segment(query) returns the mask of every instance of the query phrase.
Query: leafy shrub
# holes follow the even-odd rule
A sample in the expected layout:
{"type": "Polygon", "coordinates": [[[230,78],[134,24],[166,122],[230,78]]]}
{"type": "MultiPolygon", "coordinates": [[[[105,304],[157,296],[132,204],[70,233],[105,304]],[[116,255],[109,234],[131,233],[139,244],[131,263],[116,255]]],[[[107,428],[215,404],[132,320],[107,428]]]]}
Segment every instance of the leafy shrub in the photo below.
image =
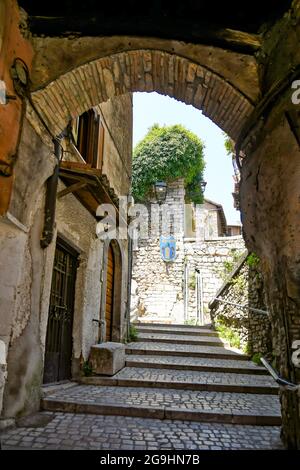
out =
{"type": "Polygon", "coordinates": [[[184,324],[186,325],[195,326],[199,325],[199,323],[196,318],[191,318],[184,320],[184,324]]]}
{"type": "Polygon", "coordinates": [[[261,361],[260,360],[262,356],[262,354],[260,353],[255,353],[251,358],[251,359],[255,364],[260,365],[261,365],[261,361]]]}
{"type": "Polygon", "coordinates": [[[132,324],[130,324],[129,329],[128,340],[131,342],[137,341],[138,335],[138,333],[136,327],[132,324]]]}
{"type": "Polygon", "coordinates": [[[200,185],[203,175],[204,165],[203,150],[204,146],[200,139],[193,133],[180,125],[166,126],[161,127],[155,123],[150,129],[147,135],[138,143],[133,152],[132,173],[132,192],[135,199],[141,201],[148,197],[152,188],[154,183],[158,181],[173,181],[178,178],[184,178],[185,182],[187,199],[196,203],[203,203],[203,196],[200,185]]]}
{"type": "Polygon", "coordinates": [[[246,262],[248,266],[253,268],[257,268],[260,262],[260,258],[254,253],[252,253],[247,257],[246,262]]]}
{"type": "Polygon", "coordinates": [[[91,376],[93,374],[93,370],[91,365],[89,361],[88,360],[84,361],[84,362],[82,366],[82,369],[84,376],[91,376]]]}
{"type": "Polygon", "coordinates": [[[234,347],[240,349],[241,347],[240,338],[237,332],[226,326],[225,325],[217,324],[216,329],[219,333],[220,337],[227,341],[230,345],[232,347],[234,347]]]}

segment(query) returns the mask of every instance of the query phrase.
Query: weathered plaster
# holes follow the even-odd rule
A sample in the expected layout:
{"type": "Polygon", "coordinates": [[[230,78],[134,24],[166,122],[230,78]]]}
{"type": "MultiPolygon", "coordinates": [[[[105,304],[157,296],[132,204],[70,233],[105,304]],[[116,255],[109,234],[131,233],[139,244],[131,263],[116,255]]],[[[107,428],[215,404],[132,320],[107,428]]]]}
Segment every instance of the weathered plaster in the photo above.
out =
{"type": "Polygon", "coordinates": [[[159,50],[180,56],[206,67],[211,71],[219,75],[232,84],[254,102],[259,98],[259,91],[256,59],[249,55],[245,55],[215,47],[164,39],[126,36],[108,37],[54,38],[47,37],[43,38],[35,37],[31,39],[35,53],[32,80],[34,89],[43,87],[68,71],[101,57],[106,57],[119,52],[135,51],[141,49],[159,50]]]}

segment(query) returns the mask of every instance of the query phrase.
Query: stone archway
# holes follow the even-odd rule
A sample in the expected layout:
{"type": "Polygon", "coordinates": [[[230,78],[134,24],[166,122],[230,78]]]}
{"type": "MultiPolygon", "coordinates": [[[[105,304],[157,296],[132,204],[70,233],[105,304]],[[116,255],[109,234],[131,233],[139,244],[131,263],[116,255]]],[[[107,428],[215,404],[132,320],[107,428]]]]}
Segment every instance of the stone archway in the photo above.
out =
{"type": "MultiPolygon", "coordinates": [[[[292,6],[274,27],[266,25],[267,33],[255,36],[256,58],[253,51],[248,55],[234,52],[229,48],[213,47],[209,37],[207,46],[201,45],[201,38],[183,37],[178,41],[178,32],[173,22],[168,36],[176,41],[159,39],[162,35],[151,25],[145,38],[122,36],[124,29],[116,27],[110,34],[121,34],[114,37],[61,37],[51,38],[31,37],[35,57],[31,76],[33,101],[53,133],[57,134],[63,129],[70,118],[79,114],[109,97],[129,91],[158,91],[195,105],[234,138],[238,138],[244,123],[262,95],[265,103],[269,104],[268,112],[254,114],[257,120],[244,136],[251,144],[247,151],[248,158],[242,168],[241,205],[244,215],[244,231],[248,246],[259,254],[263,261],[272,319],[277,366],[283,376],[299,383],[300,375],[291,362],[290,350],[292,341],[299,339],[300,274],[299,267],[299,174],[300,170],[299,147],[299,112],[291,101],[291,93],[286,86],[277,100],[273,99],[272,92],[281,80],[285,80],[288,86],[290,73],[300,64],[299,49],[300,7],[299,0],[293,0],[292,6]],[[173,62],[173,77],[169,87],[168,68],[173,62]],[[124,82],[118,74],[122,69],[121,64],[125,67],[124,82]],[[146,53],[151,57],[147,66],[146,53]],[[261,126],[256,126],[258,119],[261,126]]],[[[291,447],[300,447],[300,401],[298,392],[282,391],[283,427],[285,441],[291,447]]],[[[127,29],[124,34],[140,34],[127,29]]]]}
{"type": "MultiPolygon", "coordinates": [[[[235,85],[208,67],[176,54],[160,50],[143,49],[121,52],[95,59],[68,71],[57,77],[45,86],[32,92],[32,101],[54,135],[59,134],[66,126],[70,119],[75,117],[94,106],[113,97],[127,92],[144,91],[149,92],[154,91],[168,95],[202,110],[204,114],[230,135],[234,140],[238,140],[245,125],[255,109],[253,101],[235,85]]],[[[273,341],[276,353],[277,367],[285,378],[296,381],[298,375],[291,364],[289,343],[298,338],[297,327],[299,320],[298,307],[300,296],[295,287],[299,281],[297,259],[294,255],[297,250],[298,239],[294,217],[281,201],[274,197],[274,189],[281,184],[286,152],[289,148],[295,165],[288,166],[289,171],[284,171],[285,190],[286,200],[294,204],[297,194],[295,181],[299,170],[297,157],[298,153],[297,144],[285,116],[286,110],[292,109],[289,91],[285,90],[279,107],[262,120],[258,120],[247,135],[247,158],[242,169],[242,194],[241,203],[244,214],[245,234],[248,247],[258,253],[264,265],[275,332],[273,341]],[[278,230],[278,213],[282,220],[288,214],[291,231],[278,230]],[[267,160],[269,155],[278,162],[276,172],[272,172],[267,160]],[[276,135],[280,136],[285,145],[276,146],[276,135]],[[288,183],[293,181],[293,193],[287,191],[288,183]],[[287,253],[281,248],[284,242],[287,253]],[[287,176],[293,173],[292,180],[287,176]],[[289,316],[289,323],[285,322],[289,316]]],[[[294,410],[294,425],[298,430],[299,400],[294,392],[282,391],[284,441],[292,447],[299,445],[295,439],[299,439],[299,432],[290,429],[290,409],[294,410]]]]}
{"type": "Polygon", "coordinates": [[[123,52],[94,60],[78,67],[62,75],[43,88],[32,93],[32,99],[36,107],[54,135],[59,135],[71,119],[79,115],[96,105],[118,95],[130,92],[156,92],[167,95],[201,110],[208,117],[234,139],[237,138],[246,120],[253,110],[253,103],[242,92],[218,74],[205,67],[180,56],[161,51],[145,49],[123,52]]]}

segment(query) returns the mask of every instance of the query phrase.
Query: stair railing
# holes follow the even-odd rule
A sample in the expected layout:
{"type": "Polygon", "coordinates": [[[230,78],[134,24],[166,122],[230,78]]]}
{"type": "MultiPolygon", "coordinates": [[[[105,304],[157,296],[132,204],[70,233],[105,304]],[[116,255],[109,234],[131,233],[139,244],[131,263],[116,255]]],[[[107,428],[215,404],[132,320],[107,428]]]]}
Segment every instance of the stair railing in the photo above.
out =
{"type": "Polygon", "coordinates": [[[281,377],[279,374],[272,366],[264,357],[261,357],[260,360],[263,365],[264,366],[275,381],[276,383],[285,388],[289,390],[295,390],[299,389],[300,385],[295,384],[281,377]]]}
{"type": "Polygon", "coordinates": [[[240,308],[250,310],[260,314],[269,315],[269,312],[264,310],[255,308],[250,306],[246,304],[240,304],[224,300],[218,297],[214,298],[214,300],[215,301],[216,301],[234,306],[240,308]]]}

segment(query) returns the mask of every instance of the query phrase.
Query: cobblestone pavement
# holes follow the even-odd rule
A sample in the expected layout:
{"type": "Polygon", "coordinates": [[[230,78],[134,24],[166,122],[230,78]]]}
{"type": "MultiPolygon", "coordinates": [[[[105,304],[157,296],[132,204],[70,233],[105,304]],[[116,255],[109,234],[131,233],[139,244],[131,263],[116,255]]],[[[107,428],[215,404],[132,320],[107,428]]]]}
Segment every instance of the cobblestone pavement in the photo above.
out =
{"type": "Polygon", "coordinates": [[[164,381],[165,382],[170,382],[170,384],[179,382],[184,383],[205,384],[236,385],[268,387],[277,391],[278,387],[272,378],[268,376],[261,375],[239,374],[219,372],[208,372],[184,370],[142,368],[134,367],[126,367],[114,375],[113,379],[118,380],[130,379],[135,380],[142,380],[154,382],[164,381]]]}
{"type": "Polygon", "coordinates": [[[266,376],[266,369],[258,366],[251,361],[226,360],[210,358],[194,358],[190,357],[170,356],[161,356],[153,355],[155,356],[147,355],[145,356],[141,355],[128,354],[127,358],[127,362],[132,363],[130,362],[140,363],[142,368],[144,364],[156,364],[158,368],[160,365],[181,366],[185,367],[187,369],[190,367],[205,367],[209,368],[220,367],[232,369],[248,369],[250,374],[251,373],[263,372],[266,376]]]}
{"type": "Polygon", "coordinates": [[[156,341],[187,342],[197,344],[212,343],[218,346],[223,346],[224,343],[217,337],[211,336],[179,335],[163,333],[138,333],[138,342],[149,341],[149,340],[156,341]]]}
{"type": "Polygon", "coordinates": [[[233,449],[283,449],[279,437],[280,429],[276,427],[248,426],[200,423],[185,421],[177,421],[111,416],[77,415],[69,413],[54,413],[44,412],[40,414],[47,415],[51,421],[43,427],[23,427],[11,430],[2,435],[2,441],[3,449],[41,449],[126,450],[155,450],[186,449],[195,450],[208,449],[212,450],[233,449]]]}
{"type": "Polygon", "coordinates": [[[185,353],[188,357],[192,352],[199,353],[205,353],[217,355],[225,354],[229,356],[236,357],[241,361],[241,353],[238,352],[232,349],[218,346],[204,346],[180,344],[173,343],[147,342],[134,342],[126,344],[126,350],[140,350],[147,351],[157,351],[161,353],[167,352],[178,352],[185,353]]]}
{"type": "Polygon", "coordinates": [[[187,410],[212,411],[253,415],[257,415],[280,416],[280,407],[278,397],[274,395],[252,394],[179,390],[171,389],[122,387],[118,387],[83,385],[79,385],[70,388],[58,390],[46,396],[46,400],[62,400],[68,402],[86,403],[98,405],[115,405],[140,406],[151,408],[157,408],[161,409],[165,407],[175,409],[187,410]]]}

